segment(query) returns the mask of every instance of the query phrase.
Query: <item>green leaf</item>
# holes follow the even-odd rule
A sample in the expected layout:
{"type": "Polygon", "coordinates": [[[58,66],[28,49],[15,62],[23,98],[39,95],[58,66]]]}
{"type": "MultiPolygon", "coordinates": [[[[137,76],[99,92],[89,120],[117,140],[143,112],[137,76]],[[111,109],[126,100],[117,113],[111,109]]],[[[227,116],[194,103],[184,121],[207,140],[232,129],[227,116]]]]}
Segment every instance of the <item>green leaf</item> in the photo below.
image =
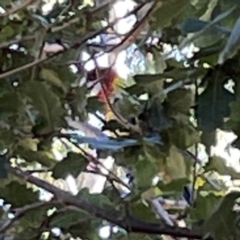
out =
{"type": "Polygon", "coordinates": [[[153,186],[152,185],[152,183],[153,179],[157,173],[158,169],[155,164],[145,159],[142,159],[135,164],[135,172],[134,176],[135,176],[137,187],[140,189],[142,189],[153,186]]]}
{"type": "Polygon", "coordinates": [[[59,77],[57,73],[52,70],[47,68],[43,68],[40,73],[41,79],[42,77],[45,81],[46,80],[55,85],[58,87],[60,87],[65,93],[67,92],[67,88],[66,87],[59,77]]]}
{"type": "Polygon", "coordinates": [[[179,124],[175,123],[172,127],[167,130],[168,135],[170,142],[180,149],[186,149],[190,147],[199,142],[199,140],[200,140],[198,131],[193,127],[191,122],[188,121],[186,124],[181,123],[179,124]]]}
{"type": "Polygon", "coordinates": [[[147,85],[152,84],[157,82],[160,83],[164,81],[166,76],[168,76],[167,73],[163,74],[165,73],[161,73],[159,74],[152,74],[136,75],[134,76],[134,80],[137,84],[142,85],[147,85]]]}
{"type": "Polygon", "coordinates": [[[26,84],[24,90],[26,94],[30,99],[31,103],[38,112],[43,127],[40,132],[41,132],[41,134],[52,132],[56,130],[57,130],[60,125],[63,111],[60,100],[54,92],[52,92],[50,88],[46,83],[35,81],[31,81],[26,84]]]}
{"type": "Polygon", "coordinates": [[[215,210],[217,203],[218,205],[221,199],[221,196],[217,196],[212,193],[209,194],[205,196],[200,193],[198,193],[198,194],[195,201],[196,208],[190,208],[189,211],[191,218],[195,223],[199,222],[208,218],[209,218],[213,210],[214,208],[215,210]]]}
{"type": "Polygon", "coordinates": [[[187,168],[185,160],[183,156],[178,150],[176,147],[173,146],[170,148],[169,155],[166,160],[166,164],[165,171],[169,179],[182,179],[187,177],[187,168]]]}
{"type": "Polygon", "coordinates": [[[89,113],[91,113],[95,114],[97,110],[98,111],[102,112],[104,111],[104,107],[105,107],[104,103],[101,101],[96,97],[89,97],[87,100],[87,104],[86,108],[89,113]]]}
{"type": "Polygon", "coordinates": [[[140,146],[130,146],[132,147],[127,147],[118,152],[114,153],[114,155],[113,155],[116,162],[116,164],[120,165],[121,166],[130,166],[135,165],[139,160],[141,154],[142,156],[143,152],[143,148],[140,146]]]}
{"type": "Polygon", "coordinates": [[[195,53],[193,59],[198,59],[202,62],[206,63],[210,65],[214,65],[217,64],[218,56],[219,54],[222,50],[225,44],[225,42],[223,39],[219,39],[219,40],[212,44],[205,47],[201,47],[199,51],[195,53]]]}
{"type": "Polygon", "coordinates": [[[231,58],[236,54],[240,47],[240,18],[238,18],[238,19],[235,24],[235,25],[232,30],[230,37],[229,37],[225,47],[221,53],[220,53],[218,61],[219,64],[223,64],[227,59],[231,58]]]}
{"type": "Polygon", "coordinates": [[[65,158],[56,164],[52,170],[52,174],[55,179],[61,178],[65,179],[68,175],[73,175],[75,178],[79,176],[79,175],[82,171],[86,170],[86,167],[88,164],[87,160],[80,154],[70,152],[65,158]]]}
{"type": "Polygon", "coordinates": [[[189,1],[187,0],[171,0],[167,1],[163,1],[163,3],[161,7],[155,12],[154,16],[156,17],[156,21],[158,25],[161,29],[170,25],[173,19],[173,18],[177,17],[177,15],[181,13],[181,12],[189,3],[189,1]],[[175,14],[172,14],[173,13],[175,14]]]}
{"type": "Polygon", "coordinates": [[[20,184],[20,183],[16,181],[12,181],[3,188],[0,188],[0,198],[2,198],[7,203],[11,204],[13,208],[23,207],[25,205],[33,203],[38,201],[39,199],[39,193],[36,191],[34,191],[30,188],[26,188],[28,187],[24,184],[20,184]]]}
{"type": "Polygon", "coordinates": [[[150,221],[156,221],[156,216],[152,209],[148,207],[141,202],[137,202],[130,205],[130,209],[131,215],[137,219],[142,220],[148,219],[150,221]]]}
{"type": "MultiPolygon", "coordinates": [[[[21,227],[28,228],[40,228],[42,224],[46,218],[48,210],[51,209],[50,203],[48,206],[44,206],[33,209],[28,211],[28,214],[26,214],[20,219],[20,223],[21,227]]],[[[51,206],[54,207],[54,206],[55,205],[51,206]]]]}
{"type": "Polygon", "coordinates": [[[206,166],[205,167],[205,171],[215,171],[221,175],[228,175],[232,177],[232,179],[239,179],[239,172],[236,171],[233,167],[229,166],[228,165],[228,160],[224,160],[226,159],[219,157],[221,156],[211,156],[206,166]]]}
{"type": "Polygon", "coordinates": [[[223,127],[224,119],[229,116],[230,112],[229,103],[235,100],[234,95],[224,88],[224,83],[225,77],[220,74],[217,70],[216,72],[210,75],[208,79],[208,84],[206,88],[200,95],[197,102],[198,104],[197,110],[197,114],[199,126],[202,130],[209,132],[213,131],[217,128],[223,127]]]}
{"type": "Polygon", "coordinates": [[[89,189],[85,188],[78,193],[77,197],[83,199],[89,203],[90,204],[94,204],[92,205],[97,206],[110,210],[112,209],[113,211],[115,208],[115,206],[108,197],[102,194],[91,194],[89,193],[89,189]]]}
{"type": "Polygon", "coordinates": [[[154,74],[139,74],[134,76],[134,80],[137,84],[145,86],[151,84],[156,83],[160,83],[167,79],[172,79],[176,81],[180,80],[184,80],[188,78],[194,78],[198,76],[201,76],[205,71],[204,69],[200,68],[196,69],[188,68],[175,68],[171,70],[166,70],[162,73],[154,74]]]}
{"type": "Polygon", "coordinates": [[[167,100],[166,100],[169,105],[168,108],[171,108],[172,111],[177,111],[183,113],[188,113],[190,109],[194,104],[194,95],[193,91],[189,89],[185,89],[181,88],[171,92],[167,94],[167,100]]]}
{"type": "Polygon", "coordinates": [[[69,232],[73,238],[78,239],[76,238],[85,239],[101,240],[101,238],[99,236],[99,228],[101,228],[102,224],[100,223],[102,223],[99,219],[95,219],[90,221],[85,221],[78,224],[73,225],[65,232],[69,232]],[[81,227],[78,226],[80,225],[81,227]]]}
{"type": "Polygon", "coordinates": [[[23,159],[28,162],[37,162],[43,165],[43,166],[52,167],[55,162],[56,161],[51,152],[47,151],[40,151],[32,150],[28,148],[25,148],[21,146],[20,146],[16,148],[14,152],[17,156],[23,159]]]}
{"type": "Polygon", "coordinates": [[[139,102],[130,98],[123,97],[123,98],[119,100],[114,104],[114,108],[123,116],[126,118],[130,118],[129,117],[138,115],[139,108],[139,102]]]}
{"type": "Polygon", "coordinates": [[[164,192],[169,193],[167,192],[181,193],[182,195],[183,187],[185,186],[189,183],[189,179],[185,178],[176,178],[178,179],[174,179],[168,183],[160,182],[157,184],[157,186],[164,194],[164,192]]]}
{"type": "Polygon", "coordinates": [[[1,34],[0,36],[1,40],[4,40],[14,36],[14,29],[10,26],[6,26],[1,29],[1,34]]]}
{"type": "Polygon", "coordinates": [[[203,227],[205,234],[209,234],[214,238],[218,239],[220,238],[224,240],[233,239],[236,237],[235,223],[236,221],[237,213],[233,211],[233,209],[236,199],[240,197],[240,193],[238,192],[231,192],[223,198],[215,208],[213,212],[210,217],[206,219],[206,220],[203,227]]]}
{"type": "Polygon", "coordinates": [[[147,159],[152,162],[157,164],[159,168],[159,169],[163,169],[166,155],[162,146],[157,144],[153,144],[145,143],[144,146],[144,153],[147,159]]]}
{"type": "Polygon", "coordinates": [[[69,210],[62,211],[59,213],[53,213],[53,216],[51,221],[50,224],[51,227],[57,227],[66,229],[76,224],[76,223],[80,224],[84,224],[84,222],[88,222],[90,218],[90,217],[85,211],[81,211],[73,210],[69,209],[69,210]]]}

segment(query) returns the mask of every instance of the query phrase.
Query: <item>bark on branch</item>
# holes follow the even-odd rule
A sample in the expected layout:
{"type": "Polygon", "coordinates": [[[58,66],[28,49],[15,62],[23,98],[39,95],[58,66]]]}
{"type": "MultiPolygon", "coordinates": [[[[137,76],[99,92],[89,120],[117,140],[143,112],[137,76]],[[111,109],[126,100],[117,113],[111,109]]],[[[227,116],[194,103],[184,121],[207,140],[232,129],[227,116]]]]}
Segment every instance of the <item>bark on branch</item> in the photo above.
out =
{"type": "Polygon", "coordinates": [[[64,191],[59,189],[51,184],[38,178],[33,176],[27,172],[25,172],[18,168],[9,168],[11,173],[20,178],[24,179],[28,182],[33,184],[51,193],[61,202],[68,206],[72,206],[77,208],[82,209],[93,215],[97,217],[105,220],[124,229],[128,231],[141,233],[170,235],[174,237],[185,237],[191,239],[202,239],[203,236],[187,228],[172,227],[157,223],[151,223],[135,219],[131,217],[126,218],[121,217],[122,213],[118,211],[111,211],[95,206],[87,201],[75,197],[64,191]]]}

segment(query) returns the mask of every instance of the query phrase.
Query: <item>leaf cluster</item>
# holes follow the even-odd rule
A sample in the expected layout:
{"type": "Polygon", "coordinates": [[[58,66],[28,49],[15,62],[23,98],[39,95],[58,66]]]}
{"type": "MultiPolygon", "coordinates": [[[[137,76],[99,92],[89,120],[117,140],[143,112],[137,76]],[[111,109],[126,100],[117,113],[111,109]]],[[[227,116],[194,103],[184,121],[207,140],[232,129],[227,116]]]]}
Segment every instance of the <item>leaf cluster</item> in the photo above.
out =
{"type": "MultiPolygon", "coordinates": [[[[102,131],[109,131],[112,137],[84,137],[77,133],[65,133],[61,130],[69,128],[67,118],[86,120],[89,114],[105,113],[104,103],[90,94],[91,89],[81,84],[81,78],[86,74],[80,66],[79,58],[81,51],[88,48],[87,40],[106,32],[107,28],[101,28],[100,20],[105,20],[109,7],[109,3],[91,5],[91,1],[64,1],[54,4],[48,12],[43,12],[44,1],[1,1],[0,6],[4,11],[0,15],[0,149],[0,198],[4,200],[1,208],[0,235],[4,239],[55,239],[59,237],[89,239],[100,239],[99,229],[110,222],[112,239],[157,239],[163,234],[198,239],[208,236],[212,239],[237,239],[239,235],[239,215],[238,211],[239,185],[235,193],[222,180],[224,175],[228,175],[231,179],[239,180],[239,171],[230,165],[224,157],[210,154],[210,150],[215,144],[218,130],[231,131],[236,134],[235,147],[240,149],[240,94],[239,90],[240,38],[240,2],[235,0],[158,0],[154,10],[148,20],[150,36],[157,36],[157,43],[153,45],[141,44],[140,51],[146,56],[153,56],[149,61],[154,65],[154,71],[134,75],[120,91],[121,97],[114,100],[111,106],[114,118],[110,120],[102,120],[102,131]],[[86,172],[89,161],[95,163],[99,159],[86,152],[90,149],[96,151],[98,156],[112,156],[115,160],[115,169],[131,169],[132,183],[126,186],[131,189],[131,193],[124,199],[119,192],[123,191],[123,177],[112,171],[107,177],[108,184],[101,194],[91,194],[87,189],[81,189],[76,196],[71,196],[60,190],[59,180],[64,180],[70,175],[77,179],[81,173],[86,172]],[[151,206],[151,201],[160,195],[172,201],[183,199],[183,190],[189,184],[192,191],[191,204],[180,208],[169,209],[169,213],[178,217],[175,223],[176,227],[166,226],[151,206]],[[46,43],[58,44],[62,50],[50,54],[43,51],[46,43]],[[206,147],[208,162],[199,161],[198,155],[206,147]],[[192,43],[196,48],[189,57],[183,51],[192,43]],[[177,227],[179,218],[184,218],[187,228],[177,227]],[[164,56],[166,45],[178,50],[172,50],[168,57],[164,56]],[[42,200],[47,191],[52,193],[51,200],[46,202],[42,200]],[[59,228],[62,236],[57,236],[52,232],[52,228],[59,228]],[[62,153],[63,158],[60,162],[54,150],[62,153]],[[77,74],[70,66],[73,62],[78,69],[77,74]],[[116,233],[112,225],[120,226],[120,230],[116,233]],[[157,178],[158,184],[152,183],[157,178]]],[[[139,35],[136,40],[141,42],[145,36],[139,35]]]]}

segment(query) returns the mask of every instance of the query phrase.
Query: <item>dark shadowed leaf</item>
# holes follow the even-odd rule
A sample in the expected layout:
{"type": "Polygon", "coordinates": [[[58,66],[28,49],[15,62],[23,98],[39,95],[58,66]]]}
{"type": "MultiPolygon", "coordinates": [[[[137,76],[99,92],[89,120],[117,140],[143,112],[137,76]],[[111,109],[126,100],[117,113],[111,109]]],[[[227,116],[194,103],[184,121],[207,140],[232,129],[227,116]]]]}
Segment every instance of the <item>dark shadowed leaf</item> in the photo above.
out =
{"type": "Polygon", "coordinates": [[[137,203],[132,204],[130,208],[130,211],[133,217],[135,217],[140,220],[146,221],[146,219],[153,222],[155,220],[156,222],[156,216],[155,214],[150,207],[148,207],[141,202],[137,202],[137,203]]]}
{"type": "Polygon", "coordinates": [[[144,146],[144,153],[147,159],[152,162],[157,164],[159,168],[159,169],[163,169],[164,164],[164,160],[166,156],[166,152],[161,145],[155,144],[149,144],[145,143],[144,146]]]}
{"type": "Polygon", "coordinates": [[[3,128],[0,125],[0,135],[5,137],[3,138],[1,138],[0,141],[0,151],[6,150],[5,149],[13,146],[15,142],[14,141],[16,140],[16,136],[13,132],[13,131],[9,129],[3,128]]]}
{"type": "Polygon", "coordinates": [[[156,164],[149,161],[150,160],[142,159],[135,164],[135,173],[134,175],[136,179],[137,186],[140,190],[141,189],[152,186],[153,179],[157,173],[158,171],[157,165],[156,164]]]}
{"type": "Polygon", "coordinates": [[[177,111],[183,113],[188,113],[190,109],[194,104],[194,94],[192,90],[190,89],[184,89],[183,88],[170,92],[167,96],[167,100],[166,100],[169,105],[168,108],[169,106],[172,110],[173,111],[177,111]]]}
{"type": "Polygon", "coordinates": [[[40,76],[45,80],[46,80],[55,85],[58,87],[60,87],[65,93],[67,92],[67,88],[66,87],[59,77],[57,73],[52,70],[47,68],[43,68],[41,71],[40,76]]]}
{"type": "Polygon", "coordinates": [[[27,162],[37,162],[43,165],[44,166],[50,167],[54,165],[55,163],[55,159],[50,151],[40,151],[32,150],[28,148],[20,147],[18,147],[14,152],[15,154],[23,159],[27,162]]]}
{"type": "Polygon", "coordinates": [[[198,131],[193,127],[192,123],[188,122],[188,124],[175,124],[170,128],[167,130],[168,136],[172,144],[173,144],[179,148],[182,149],[186,149],[190,147],[199,142],[199,140],[200,140],[198,131]]]}
{"type": "Polygon", "coordinates": [[[8,174],[6,167],[7,162],[8,164],[8,159],[6,155],[0,155],[0,179],[4,179],[7,178],[8,174]]]}
{"type": "Polygon", "coordinates": [[[150,128],[156,131],[160,131],[168,128],[171,127],[172,123],[171,119],[167,116],[166,110],[163,106],[159,98],[155,98],[152,102],[150,107],[145,111],[141,114],[141,116],[140,120],[145,122],[145,123],[147,122],[150,128]]]}
{"type": "Polygon", "coordinates": [[[61,121],[63,110],[61,106],[60,99],[54,93],[46,83],[35,81],[31,81],[33,82],[28,82],[25,87],[26,95],[30,98],[31,102],[35,109],[38,113],[44,127],[41,129],[41,133],[48,133],[54,131],[58,128],[61,121]]]}
{"type": "Polygon", "coordinates": [[[63,211],[60,211],[60,213],[53,213],[53,216],[51,221],[50,224],[51,227],[57,227],[66,229],[76,224],[77,223],[81,224],[89,221],[90,217],[87,213],[83,211],[71,210],[67,210],[63,211]]]}
{"type": "Polygon", "coordinates": [[[33,203],[38,201],[39,199],[39,194],[37,191],[33,191],[33,189],[29,188],[24,184],[20,184],[20,183],[16,181],[12,181],[3,188],[0,188],[0,198],[7,202],[5,203],[11,204],[13,208],[23,207],[25,205],[33,203]]]}
{"type": "Polygon", "coordinates": [[[220,238],[226,240],[230,238],[234,239],[236,236],[235,225],[237,214],[237,213],[233,211],[233,209],[236,199],[240,198],[240,193],[238,192],[231,192],[222,199],[217,206],[215,206],[213,211],[210,217],[207,218],[203,226],[205,234],[209,234],[213,237],[217,239],[220,238]]]}
{"type": "Polygon", "coordinates": [[[111,201],[106,195],[100,194],[90,194],[88,189],[87,188],[83,188],[78,194],[77,197],[80,198],[84,199],[86,201],[91,204],[93,204],[93,207],[96,206],[102,207],[109,210],[114,209],[115,209],[115,207],[113,203],[111,201]]]}
{"type": "Polygon", "coordinates": [[[6,93],[1,96],[0,99],[0,111],[2,116],[4,117],[4,115],[9,116],[15,113],[15,114],[20,111],[23,107],[21,95],[16,91],[12,91],[7,93],[6,93]]]}
{"type": "MultiPolygon", "coordinates": [[[[236,94],[236,101],[234,101],[229,104],[230,108],[230,117],[226,124],[229,127],[239,136],[240,132],[240,118],[239,109],[240,105],[239,90],[240,85],[237,85],[236,94]]],[[[236,147],[239,144],[237,140],[236,140],[234,144],[236,147]]]]}
{"type": "Polygon", "coordinates": [[[56,206],[52,205],[51,207],[50,203],[48,206],[42,206],[35,209],[31,210],[21,218],[20,223],[21,227],[28,228],[36,228],[34,229],[41,227],[42,224],[46,217],[47,214],[48,216],[48,211],[56,206]]]}
{"type": "Polygon", "coordinates": [[[199,126],[202,130],[207,131],[213,131],[217,128],[221,128],[223,126],[224,118],[229,117],[230,111],[229,104],[235,99],[234,95],[224,88],[224,78],[221,74],[216,72],[208,82],[208,84],[206,88],[200,95],[197,102],[198,104],[197,110],[197,114],[199,126]]]}
{"type": "Polygon", "coordinates": [[[91,221],[83,221],[71,226],[70,228],[66,229],[66,232],[69,232],[73,238],[87,239],[100,240],[102,239],[99,236],[99,231],[98,227],[102,225],[101,224],[102,222],[98,219],[91,219],[91,221]],[[82,227],[79,227],[80,226],[82,227]]]}
{"type": "MultiPolygon", "coordinates": [[[[206,27],[209,23],[205,21],[200,20],[196,18],[190,18],[181,24],[181,29],[184,33],[189,34],[187,33],[192,33],[200,31],[206,27]]],[[[213,28],[208,30],[212,32],[212,34],[221,33],[228,35],[231,33],[231,29],[226,28],[216,25],[212,27],[213,28]]]]}
{"type": "Polygon", "coordinates": [[[215,209],[217,204],[219,204],[220,200],[221,200],[221,196],[217,196],[212,193],[211,193],[206,196],[202,195],[199,193],[196,198],[195,202],[196,208],[190,208],[189,211],[191,218],[195,222],[207,219],[211,214],[214,209],[215,209]]]}
{"type": "Polygon", "coordinates": [[[183,189],[183,187],[189,183],[189,179],[185,178],[180,179],[179,177],[178,179],[174,179],[168,183],[159,182],[157,185],[160,190],[164,193],[164,192],[169,193],[167,192],[182,193],[183,189]]]}
{"type": "Polygon", "coordinates": [[[196,69],[188,68],[175,68],[171,70],[166,70],[162,73],[154,74],[135,75],[134,78],[134,79],[137,84],[145,86],[151,84],[156,83],[160,83],[167,79],[172,79],[176,81],[179,80],[184,80],[188,78],[194,78],[200,76],[204,73],[204,69],[200,68],[196,69]]]}
{"type": "Polygon", "coordinates": [[[86,170],[86,166],[88,165],[88,162],[81,154],[73,153],[70,152],[66,157],[55,165],[52,170],[52,174],[55,179],[61,178],[65,179],[68,175],[72,175],[76,178],[82,171],[86,170]]]}
{"type": "Polygon", "coordinates": [[[211,65],[213,65],[217,64],[218,56],[221,51],[223,48],[225,44],[225,42],[223,39],[219,39],[218,41],[208,46],[204,47],[202,47],[199,51],[194,54],[193,60],[199,59],[200,60],[203,62],[207,63],[211,65]]]}
{"type": "Polygon", "coordinates": [[[173,18],[177,17],[178,13],[179,15],[183,9],[188,5],[189,1],[187,0],[171,0],[169,1],[164,1],[161,7],[155,12],[154,16],[156,17],[157,21],[159,27],[162,28],[169,26],[171,23],[173,18]],[[175,12],[174,13],[174,14],[171,13],[175,12]]]}
{"type": "Polygon", "coordinates": [[[154,238],[153,236],[149,234],[133,233],[126,233],[122,232],[124,233],[118,232],[120,233],[114,234],[114,239],[119,240],[129,240],[127,239],[136,240],[140,240],[138,239],[145,240],[153,240],[154,238]]]}

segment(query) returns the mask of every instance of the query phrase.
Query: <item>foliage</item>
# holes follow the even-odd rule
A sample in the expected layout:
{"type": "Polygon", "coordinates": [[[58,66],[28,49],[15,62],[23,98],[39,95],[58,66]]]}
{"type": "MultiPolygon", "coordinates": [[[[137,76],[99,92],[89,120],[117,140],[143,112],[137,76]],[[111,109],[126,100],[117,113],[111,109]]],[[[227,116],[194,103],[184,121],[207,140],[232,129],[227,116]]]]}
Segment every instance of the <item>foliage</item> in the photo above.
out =
{"type": "Polygon", "coordinates": [[[219,130],[235,132],[237,138],[233,144],[236,148],[240,148],[240,100],[239,91],[240,37],[239,0],[157,0],[147,18],[147,31],[158,39],[156,44],[144,44],[144,37],[137,31],[132,33],[144,56],[151,56],[154,70],[132,76],[118,92],[122,97],[109,96],[110,108],[114,116],[111,120],[103,120],[102,130],[110,132],[111,137],[104,136],[82,136],[77,132],[68,132],[69,118],[85,121],[89,113],[101,112],[105,115],[105,103],[90,94],[91,88],[80,84],[81,80],[86,74],[82,68],[79,58],[81,51],[89,49],[87,41],[107,31],[100,25],[100,20],[106,19],[110,3],[103,3],[92,6],[90,1],[58,1],[47,13],[42,11],[44,1],[15,0],[1,1],[0,15],[0,155],[0,198],[4,200],[1,209],[0,233],[1,239],[64,239],[76,238],[83,239],[101,239],[99,229],[109,224],[111,229],[111,239],[159,239],[165,235],[198,239],[208,236],[212,239],[226,240],[239,238],[239,203],[240,191],[238,182],[240,174],[225,158],[209,151],[216,145],[216,135],[219,130]],[[77,179],[81,173],[88,171],[87,165],[90,161],[104,168],[98,160],[111,155],[115,160],[115,169],[129,169],[130,183],[126,184],[121,176],[114,170],[108,174],[106,187],[102,193],[92,193],[86,189],[78,189],[79,193],[74,196],[62,190],[57,183],[70,175],[77,179]],[[170,54],[165,54],[164,49],[167,44],[178,50],[178,61],[170,54]],[[182,50],[192,44],[199,50],[194,51],[191,57],[185,56],[182,50]],[[191,198],[179,205],[175,202],[169,211],[167,201],[183,200],[183,195],[191,198]],[[201,161],[199,152],[206,148],[208,161],[201,161]],[[48,192],[52,193],[51,200],[43,199],[42,194],[48,192]],[[46,43],[51,44],[60,50],[46,50],[46,43]],[[230,176],[232,188],[224,180],[225,175],[230,176]],[[79,68],[75,74],[70,66],[73,62],[79,68]],[[132,191],[124,197],[121,195],[128,187],[132,191]],[[186,228],[179,227],[179,218],[184,221],[186,228]],[[53,227],[61,230],[60,236],[52,231],[53,227]],[[54,151],[62,152],[60,161],[54,151]],[[183,190],[191,189],[190,194],[183,194],[183,190]],[[169,218],[169,214],[178,217],[173,221],[169,218]],[[158,183],[152,183],[158,176],[158,183]],[[157,198],[158,206],[153,204],[157,198]],[[169,226],[169,220],[175,227],[169,226]],[[115,225],[120,228],[115,232],[115,225]]]}

